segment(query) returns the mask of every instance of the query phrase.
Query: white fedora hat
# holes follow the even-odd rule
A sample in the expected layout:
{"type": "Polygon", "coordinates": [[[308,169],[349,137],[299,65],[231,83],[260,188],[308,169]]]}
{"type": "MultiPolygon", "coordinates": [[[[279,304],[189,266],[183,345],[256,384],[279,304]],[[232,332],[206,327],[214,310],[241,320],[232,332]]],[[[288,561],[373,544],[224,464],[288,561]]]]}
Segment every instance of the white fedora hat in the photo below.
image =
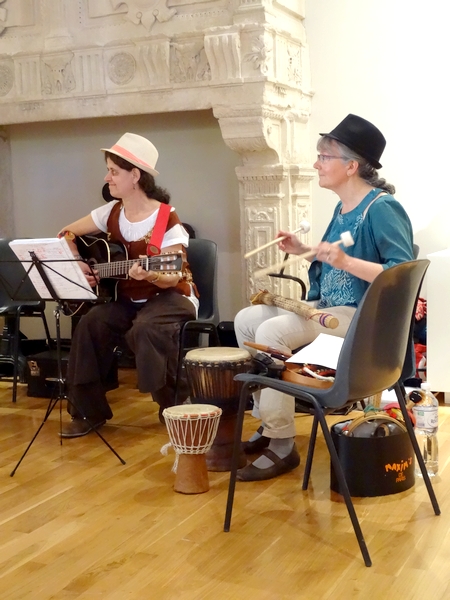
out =
{"type": "Polygon", "coordinates": [[[159,154],[155,146],[147,139],[139,135],[131,133],[126,133],[110,148],[101,148],[102,151],[111,153],[121,157],[142,170],[154,176],[159,174],[155,167],[159,154]]]}

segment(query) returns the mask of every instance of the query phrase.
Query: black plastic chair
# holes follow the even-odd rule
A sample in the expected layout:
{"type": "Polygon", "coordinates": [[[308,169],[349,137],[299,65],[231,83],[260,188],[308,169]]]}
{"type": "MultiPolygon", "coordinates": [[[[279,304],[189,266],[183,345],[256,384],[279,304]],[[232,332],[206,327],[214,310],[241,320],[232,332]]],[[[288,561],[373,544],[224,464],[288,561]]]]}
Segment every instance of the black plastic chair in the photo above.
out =
{"type": "Polygon", "coordinates": [[[50,345],[51,341],[50,334],[45,314],[45,302],[41,300],[33,285],[26,275],[26,271],[9,246],[9,239],[0,238],[0,316],[4,317],[4,326],[1,340],[0,363],[12,365],[13,369],[13,388],[12,401],[16,402],[18,381],[25,382],[26,359],[20,352],[20,318],[25,317],[38,317],[42,319],[45,333],[46,347],[50,345]]]}
{"type": "Polygon", "coordinates": [[[176,388],[178,392],[178,385],[183,367],[183,358],[187,351],[200,345],[200,335],[205,333],[208,337],[208,346],[219,346],[220,344],[217,328],[219,321],[219,315],[217,297],[217,244],[209,239],[190,239],[187,251],[187,259],[196,285],[199,293],[199,310],[197,319],[188,321],[183,324],[180,333],[180,339],[176,388]]]}
{"type": "Polygon", "coordinates": [[[236,379],[244,382],[240,398],[233,457],[224,527],[229,532],[230,526],[245,407],[249,392],[259,387],[269,387],[299,399],[314,415],[314,419],[302,489],[307,489],[318,423],[321,427],[330,455],[333,468],[339,483],[366,567],[372,564],[351,498],[342,467],[325,418],[331,411],[394,387],[414,451],[422,473],[435,514],[439,516],[440,510],[405,406],[405,392],[401,379],[404,374],[406,353],[409,349],[412,323],[419,290],[429,264],[429,260],[418,260],[400,264],[384,271],[375,279],[368,289],[354,316],[344,341],[338,362],[335,380],[329,389],[316,389],[262,376],[247,374],[236,375],[236,379]]]}

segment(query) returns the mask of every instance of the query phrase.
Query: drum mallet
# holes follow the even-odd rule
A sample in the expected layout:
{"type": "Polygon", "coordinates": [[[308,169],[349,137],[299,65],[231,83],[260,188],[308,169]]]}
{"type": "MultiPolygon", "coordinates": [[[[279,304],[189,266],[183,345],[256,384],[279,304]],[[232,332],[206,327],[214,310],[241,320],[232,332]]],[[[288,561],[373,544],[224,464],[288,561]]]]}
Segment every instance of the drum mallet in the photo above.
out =
{"type": "MultiPolygon", "coordinates": [[[[257,279],[262,277],[275,270],[278,270],[285,267],[296,263],[304,259],[312,257],[316,254],[317,248],[308,251],[302,254],[291,257],[284,261],[259,270],[254,272],[254,278],[257,279]]],[[[345,247],[353,246],[354,242],[353,237],[349,231],[341,233],[340,239],[330,244],[334,246],[342,245],[345,247]]]]}
{"type": "MultiPolygon", "coordinates": [[[[288,237],[286,236],[282,236],[270,241],[263,245],[257,248],[250,251],[244,255],[245,260],[246,259],[263,250],[273,245],[282,241],[288,237]]],[[[310,228],[310,224],[307,220],[302,220],[299,225],[300,226],[291,233],[294,234],[300,232],[305,233],[309,232],[310,228]]]]}

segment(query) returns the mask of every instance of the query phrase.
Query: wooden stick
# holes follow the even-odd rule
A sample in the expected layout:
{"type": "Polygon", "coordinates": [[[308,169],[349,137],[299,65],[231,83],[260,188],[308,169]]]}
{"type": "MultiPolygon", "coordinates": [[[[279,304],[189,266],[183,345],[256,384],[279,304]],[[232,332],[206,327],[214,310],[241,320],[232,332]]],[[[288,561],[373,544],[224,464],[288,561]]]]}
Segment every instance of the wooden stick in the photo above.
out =
{"type": "MultiPolygon", "coordinates": [[[[265,268],[255,271],[254,276],[255,280],[261,278],[271,272],[285,267],[296,263],[304,259],[312,257],[316,254],[318,248],[314,248],[307,252],[291,257],[285,261],[280,262],[265,268]]],[[[350,232],[345,232],[341,235],[341,239],[332,243],[331,245],[338,245],[342,244],[345,246],[350,246],[354,244],[354,242],[350,232]]]]}
{"type": "Polygon", "coordinates": [[[271,355],[276,355],[273,357],[279,358],[282,360],[292,357],[292,353],[287,353],[283,351],[276,349],[276,348],[252,342],[244,342],[244,345],[261,351],[271,355]]]}
{"type": "MultiPolygon", "coordinates": [[[[282,236],[275,239],[257,248],[250,251],[244,255],[245,260],[246,259],[263,250],[277,243],[282,241],[288,237],[286,236],[282,236]]],[[[292,234],[299,232],[307,233],[310,229],[310,223],[305,220],[301,222],[299,227],[292,232],[292,234]]]]}

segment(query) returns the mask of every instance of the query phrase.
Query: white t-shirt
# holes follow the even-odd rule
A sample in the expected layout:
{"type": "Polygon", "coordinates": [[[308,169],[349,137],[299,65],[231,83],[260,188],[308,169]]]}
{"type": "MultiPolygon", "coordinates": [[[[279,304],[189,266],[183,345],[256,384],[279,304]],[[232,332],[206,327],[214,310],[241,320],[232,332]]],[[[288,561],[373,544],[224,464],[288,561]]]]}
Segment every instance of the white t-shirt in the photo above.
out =
{"type": "MultiPolygon", "coordinates": [[[[155,225],[159,210],[155,212],[147,218],[138,222],[131,222],[126,218],[124,210],[121,210],[119,216],[119,229],[124,239],[129,242],[134,242],[144,237],[155,225]]],[[[165,233],[161,245],[161,249],[174,245],[181,244],[187,248],[189,244],[189,236],[182,224],[177,224],[165,233]]],[[[92,218],[96,226],[103,232],[107,232],[107,224],[112,208],[119,201],[114,200],[91,211],[92,218]]],[[[198,314],[199,303],[191,285],[191,295],[187,297],[192,301],[198,314]]],[[[171,212],[176,209],[171,206],[171,212]]]]}

